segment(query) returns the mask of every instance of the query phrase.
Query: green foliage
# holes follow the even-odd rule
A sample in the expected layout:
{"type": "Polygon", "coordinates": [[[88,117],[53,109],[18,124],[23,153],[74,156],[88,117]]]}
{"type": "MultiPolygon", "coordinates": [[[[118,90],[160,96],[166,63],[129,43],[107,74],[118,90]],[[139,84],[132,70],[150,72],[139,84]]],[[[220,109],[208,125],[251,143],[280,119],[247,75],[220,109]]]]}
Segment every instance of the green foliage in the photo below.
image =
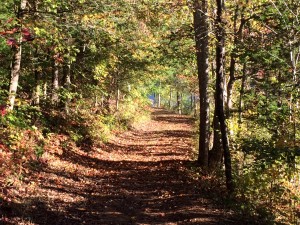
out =
{"type": "Polygon", "coordinates": [[[119,124],[125,128],[131,127],[135,127],[142,123],[147,121],[150,117],[149,113],[146,109],[147,106],[150,105],[150,101],[137,90],[132,90],[127,98],[122,101],[121,102],[120,106],[116,114],[116,118],[119,124]]]}
{"type": "MultiPolygon", "coordinates": [[[[16,10],[21,1],[6,0],[0,6],[0,105],[6,105],[10,81],[10,67],[14,50],[6,41],[10,38],[16,38],[21,32],[10,32],[19,27],[28,28],[35,38],[31,41],[22,43],[22,62],[15,109],[0,118],[1,137],[0,144],[5,146],[6,152],[2,158],[9,159],[11,174],[19,167],[24,168],[33,160],[38,162],[45,152],[45,140],[53,134],[57,135],[61,134],[68,135],[68,141],[76,143],[78,147],[89,149],[109,139],[112,130],[134,127],[150,118],[146,109],[149,104],[148,96],[154,93],[161,96],[162,106],[178,109],[176,94],[182,94],[181,105],[182,113],[191,113],[196,106],[191,104],[190,95],[198,96],[199,91],[196,70],[192,16],[193,10],[189,1],[170,2],[166,1],[120,1],[79,0],[73,1],[48,0],[44,1],[29,1],[22,20],[17,19],[16,10]],[[59,101],[55,104],[51,101],[54,64],[57,64],[59,80],[59,101]],[[65,67],[69,67],[71,85],[67,83],[65,67]],[[34,100],[34,91],[39,93],[39,102],[34,100]],[[170,100],[170,90],[173,95],[170,100]]],[[[281,212],[292,215],[289,199],[294,199],[292,204],[298,204],[299,193],[292,184],[293,177],[298,176],[296,153],[299,146],[300,131],[296,128],[300,125],[299,114],[299,80],[298,76],[299,58],[299,1],[261,1],[257,0],[245,1],[239,0],[234,2],[226,2],[227,11],[224,15],[226,22],[226,60],[233,56],[236,63],[232,102],[232,112],[228,119],[235,162],[235,178],[239,185],[237,193],[240,197],[273,212],[280,207],[281,212]]],[[[213,99],[215,77],[214,73],[215,47],[214,30],[215,8],[214,2],[210,2],[209,16],[210,20],[210,61],[211,67],[210,98],[213,99]]],[[[225,64],[226,77],[230,70],[229,59],[225,64]]],[[[289,217],[283,215],[277,217],[289,217]]]]}
{"type": "Polygon", "coordinates": [[[241,144],[240,149],[243,151],[234,153],[235,179],[238,184],[237,189],[237,196],[243,201],[247,202],[247,207],[243,210],[252,210],[254,215],[256,213],[268,220],[282,218],[278,221],[286,223],[289,218],[294,218],[294,214],[295,206],[300,203],[297,199],[299,195],[298,187],[300,182],[297,178],[300,171],[297,168],[298,159],[295,156],[295,149],[287,147],[280,147],[277,142],[266,136],[262,137],[252,137],[244,138],[239,141],[241,144]],[[275,218],[269,218],[272,214],[275,218]]]}

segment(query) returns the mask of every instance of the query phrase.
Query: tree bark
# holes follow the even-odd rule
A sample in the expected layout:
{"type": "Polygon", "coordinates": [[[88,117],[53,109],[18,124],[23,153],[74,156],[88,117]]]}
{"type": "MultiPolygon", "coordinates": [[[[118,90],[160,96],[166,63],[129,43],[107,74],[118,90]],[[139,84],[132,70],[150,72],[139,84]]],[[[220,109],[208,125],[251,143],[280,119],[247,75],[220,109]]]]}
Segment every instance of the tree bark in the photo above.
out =
{"type": "MultiPolygon", "coordinates": [[[[14,46],[13,48],[14,52],[11,69],[11,78],[9,90],[9,95],[8,100],[9,104],[8,108],[9,110],[13,110],[15,103],[15,101],[19,79],[21,66],[22,52],[22,36],[21,33],[18,39],[18,45],[20,46],[14,46]]],[[[17,17],[19,21],[22,20],[23,16],[23,12],[26,8],[27,0],[21,0],[21,2],[18,8],[17,17]]],[[[19,28],[21,32],[21,28],[22,30],[21,24],[19,28]]]]}
{"type": "Polygon", "coordinates": [[[157,107],[160,108],[161,106],[161,81],[159,81],[158,95],[157,93],[158,98],[157,107]]]}
{"type": "MultiPolygon", "coordinates": [[[[210,171],[214,171],[217,167],[221,165],[223,156],[224,154],[222,143],[221,133],[220,126],[220,122],[219,120],[217,107],[215,107],[214,113],[213,124],[213,146],[211,150],[209,152],[209,167],[210,171]]],[[[215,98],[215,102],[217,98],[217,96],[216,95],[215,98]]],[[[217,106],[217,104],[215,104],[216,106],[217,106]]]]}
{"type": "Polygon", "coordinates": [[[181,115],[182,113],[182,94],[178,92],[177,93],[177,106],[178,114],[181,115]]]}
{"type": "Polygon", "coordinates": [[[208,85],[209,80],[208,65],[208,50],[209,52],[208,43],[208,29],[207,6],[207,0],[194,0],[194,12],[193,16],[194,22],[194,29],[196,46],[197,68],[199,86],[200,106],[200,115],[199,138],[199,149],[198,162],[201,168],[205,170],[208,168],[209,135],[210,126],[209,117],[209,108],[208,85]]]}
{"type": "Polygon", "coordinates": [[[53,63],[52,74],[52,89],[51,102],[54,106],[55,105],[58,103],[59,99],[58,93],[59,87],[59,71],[58,62],[54,59],[53,63]]]}
{"type": "Polygon", "coordinates": [[[232,108],[232,97],[231,99],[234,84],[237,79],[235,75],[236,58],[237,58],[236,54],[238,42],[242,40],[243,38],[243,29],[245,25],[244,11],[245,7],[243,7],[239,12],[239,5],[237,5],[235,9],[234,16],[234,25],[233,30],[234,36],[233,45],[233,49],[230,55],[229,79],[227,86],[227,96],[225,108],[226,110],[226,117],[229,119],[232,108]],[[237,24],[238,15],[241,14],[241,16],[240,25],[238,29],[237,24]]]}
{"type": "Polygon", "coordinates": [[[119,110],[119,106],[120,94],[120,90],[121,89],[117,88],[116,99],[116,110],[118,111],[119,110]]]}
{"type": "Polygon", "coordinates": [[[63,70],[64,80],[63,78],[64,82],[64,88],[66,89],[67,93],[67,94],[64,104],[64,109],[67,114],[69,114],[69,108],[70,102],[71,100],[69,96],[70,96],[69,93],[71,90],[70,91],[71,85],[71,65],[68,61],[66,65],[64,65],[63,70]]]}
{"type": "Polygon", "coordinates": [[[194,106],[194,96],[192,92],[190,95],[190,112],[193,112],[194,106]]]}
{"type": "Polygon", "coordinates": [[[233,193],[234,189],[233,182],[231,164],[231,157],[229,147],[229,141],[225,115],[224,108],[224,75],[225,43],[225,39],[224,22],[222,17],[223,13],[224,2],[221,0],[216,0],[217,4],[216,32],[217,45],[216,48],[216,96],[215,94],[216,100],[216,109],[217,115],[220,125],[220,129],[221,133],[222,143],[224,154],[225,171],[227,188],[229,193],[233,193]]]}
{"type": "Polygon", "coordinates": [[[19,47],[15,47],[13,60],[12,64],[11,75],[11,79],[9,91],[9,107],[7,107],[11,110],[13,110],[14,107],[17,90],[19,79],[20,74],[21,62],[22,46],[20,45],[19,47]]]}
{"type": "Polygon", "coordinates": [[[243,98],[245,90],[246,73],[246,63],[244,63],[242,73],[242,78],[240,92],[239,100],[238,111],[239,115],[238,113],[238,133],[237,135],[239,138],[240,134],[241,127],[242,121],[243,105],[243,98]]]}
{"type": "Polygon", "coordinates": [[[157,107],[160,108],[161,106],[161,95],[162,94],[158,93],[158,100],[157,107]]]}
{"type": "Polygon", "coordinates": [[[169,103],[168,106],[169,104],[169,109],[171,109],[172,105],[172,88],[170,88],[169,97],[169,103]]]}
{"type": "Polygon", "coordinates": [[[41,72],[37,69],[35,69],[35,87],[33,93],[33,105],[38,106],[40,103],[41,87],[41,72]]]}

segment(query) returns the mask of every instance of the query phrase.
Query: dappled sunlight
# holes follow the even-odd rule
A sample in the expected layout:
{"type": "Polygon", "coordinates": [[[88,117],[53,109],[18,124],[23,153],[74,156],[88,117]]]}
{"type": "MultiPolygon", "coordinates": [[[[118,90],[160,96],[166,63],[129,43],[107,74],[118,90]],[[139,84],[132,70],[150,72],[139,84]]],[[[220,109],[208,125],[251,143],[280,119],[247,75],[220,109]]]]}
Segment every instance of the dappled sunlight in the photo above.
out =
{"type": "MultiPolygon", "coordinates": [[[[114,137],[106,144],[87,152],[75,147],[53,150],[47,157],[49,161],[36,178],[36,190],[28,195],[24,196],[24,205],[19,204],[20,211],[12,213],[11,217],[14,221],[30,219],[25,224],[68,224],[86,224],[90,225],[97,224],[239,224],[232,212],[216,205],[207,198],[207,194],[199,189],[201,181],[190,175],[189,169],[192,164],[190,158],[192,151],[191,143],[193,134],[191,123],[184,123],[184,129],[180,130],[177,122],[172,123],[172,118],[181,118],[173,114],[164,114],[164,111],[156,110],[153,119],[154,126],[149,126],[142,131],[135,130],[127,131],[114,137]],[[167,118],[165,123],[161,118],[167,118]],[[166,122],[169,127],[164,127],[166,122]]],[[[181,116],[186,120],[189,118],[181,116]]]]}

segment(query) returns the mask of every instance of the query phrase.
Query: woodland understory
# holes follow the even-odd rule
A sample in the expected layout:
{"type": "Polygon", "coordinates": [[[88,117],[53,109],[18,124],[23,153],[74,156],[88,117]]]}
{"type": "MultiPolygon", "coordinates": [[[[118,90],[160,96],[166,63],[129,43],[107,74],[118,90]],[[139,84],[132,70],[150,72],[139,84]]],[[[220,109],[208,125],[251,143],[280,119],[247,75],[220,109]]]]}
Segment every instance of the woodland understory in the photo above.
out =
{"type": "Polygon", "coordinates": [[[299,108],[300,82],[299,72],[300,42],[300,2],[292,0],[140,0],[5,0],[0,6],[0,221],[5,224],[235,224],[242,220],[246,224],[300,224],[300,112],[299,108]]]}

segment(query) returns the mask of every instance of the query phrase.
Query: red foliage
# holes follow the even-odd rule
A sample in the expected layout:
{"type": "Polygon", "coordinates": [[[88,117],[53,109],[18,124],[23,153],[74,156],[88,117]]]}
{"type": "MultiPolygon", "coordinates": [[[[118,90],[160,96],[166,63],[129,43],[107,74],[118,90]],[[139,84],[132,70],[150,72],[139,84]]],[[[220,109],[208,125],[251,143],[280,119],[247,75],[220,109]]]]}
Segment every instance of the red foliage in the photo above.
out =
{"type": "Polygon", "coordinates": [[[1,143],[0,144],[0,150],[2,150],[6,152],[9,152],[9,148],[5,145],[1,143]]]}
{"type": "Polygon", "coordinates": [[[13,34],[17,32],[19,30],[16,28],[14,28],[10,30],[2,31],[0,33],[2,35],[13,34]]]}
{"type": "Polygon", "coordinates": [[[12,47],[17,45],[17,43],[15,39],[14,38],[10,38],[8,39],[7,40],[7,45],[8,45],[12,47]]]}
{"type": "Polygon", "coordinates": [[[0,105],[0,112],[1,116],[5,116],[7,113],[7,109],[6,111],[7,107],[6,105],[0,105]]]}
{"type": "MultiPolygon", "coordinates": [[[[21,31],[22,37],[22,41],[24,42],[33,41],[35,38],[33,34],[32,33],[29,28],[23,28],[21,31]]],[[[4,36],[4,37],[8,35],[12,35],[16,33],[20,32],[18,28],[14,28],[10,30],[0,31],[0,35],[4,36]]],[[[10,47],[17,46],[17,42],[15,38],[11,37],[10,36],[7,40],[7,45],[12,46],[10,47]]]]}
{"type": "Polygon", "coordinates": [[[58,53],[53,56],[53,57],[56,62],[61,63],[64,61],[62,56],[58,53]]]}
{"type": "Polygon", "coordinates": [[[7,106],[5,105],[0,105],[0,113],[2,117],[6,115],[7,113],[7,106]]]}
{"type": "Polygon", "coordinates": [[[26,42],[29,41],[33,41],[35,39],[33,34],[32,34],[28,28],[23,28],[21,32],[22,32],[22,37],[24,38],[21,40],[26,42]]]}

